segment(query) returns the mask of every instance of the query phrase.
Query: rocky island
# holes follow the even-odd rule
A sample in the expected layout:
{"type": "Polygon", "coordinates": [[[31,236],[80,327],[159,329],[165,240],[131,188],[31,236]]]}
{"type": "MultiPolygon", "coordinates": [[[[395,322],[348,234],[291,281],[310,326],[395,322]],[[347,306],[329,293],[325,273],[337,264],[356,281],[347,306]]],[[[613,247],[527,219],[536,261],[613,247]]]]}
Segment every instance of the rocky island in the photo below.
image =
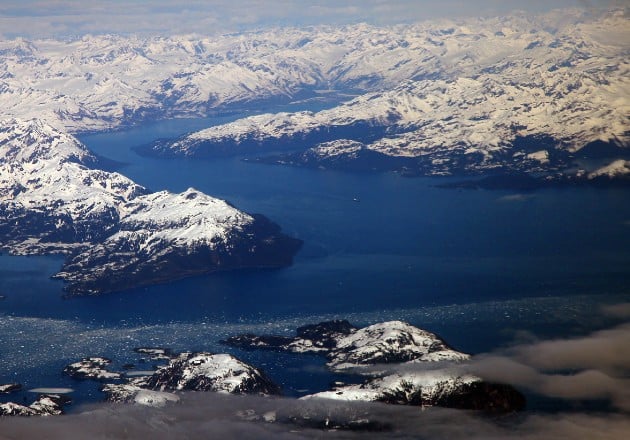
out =
{"type": "Polygon", "coordinates": [[[337,384],[330,390],[303,397],[303,399],[320,398],[342,400],[375,401],[398,404],[445,407],[504,412],[524,409],[525,401],[523,395],[509,385],[488,383],[477,377],[461,372],[457,365],[469,359],[470,355],[454,350],[435,334],[399,321],[383,322],[359,329],[353,326],[348,321],[340,320],[299,327],[296,337],[240,335],[229,338],[223,342],[228,345],[250,350],[255,349],[273,350],[297,353],[317,353],[326,357],[328,368],[339,373],[358,373],[367,379],[361,384],[337,384]]]}
{"type": "MultiPolygon", "coordinates": [[[[428,407],[434,406],[502,413],[522,410],[526,404],[524,396],[510,385],[490,383],[467,373],[462,367],[471,356],[450,347],[437,335],[400,321],[382,322],[359,329],[343,319],[298,327],[295,337],[251,334],[235,335],[222,342],[227,345],[245,350],[269,350],[294,353],[315,353],[326,357],[328,368],[339,375],[340,379],[363,377],[362,383],[335,382],[330,389],[301,397],[303,401],[323,399],[336,401],[371,402],[428,407]]],[[[230,354],[218,354],[206,352],[191,352],[175,353],[165,348],[143,347],[133,350],[153,360],[166,363],[154,370],[126,372],[109,371],[112,360],[98,356],[88,357],[64,367],[63,372],[78,380],[91,380],[101,382],[100,390],[105,394],[107,401],[161,407],[180,400],[182,392],[191,391],[266,396],[281,395],[281,387],[262,371],[230,354]]],[[[68,401],[64,396],[42,395],[28,407],[9,402],[0,406],[0,415],[60,414],[68,401]]],[[[290,423],[305,423],[309,421],[300,417],[294,420],[290,423]]],[[[351,429],[364,427],[360,424],[351,429]]]]}
{"type": "Polygon", "coordinates": [[[174,355],[170,350],[153,348],[151,349],[136,349],[138,353],[149,354],[153,360],[168,360],[167,364],[154,371],[137,376],[113,372],[105,369],[112,361],[101,357],[90,357],[69,365],[64,369],[64,373],[78,380],[86,379],[107,382],[101,388],[110,402],[133,403],[150,406],[162,406],[169,402],[177,402],[180,398],[174,393],[185,391],[208,391],[233,394],[280,395],[280,387],[270,380],[265,373],[229,354],[216,354],[205,352],[186,352],[174,355]]]}
{"type": "Polygon", "coordinates": [[[59,415],[63,414],[63,406],[70,402],[69,398],[61,395],[51,394],[42,394],[31,404],[27,406],[18,404],[13,402],[0,403],[0,416],[44,416],[59,415]]]}

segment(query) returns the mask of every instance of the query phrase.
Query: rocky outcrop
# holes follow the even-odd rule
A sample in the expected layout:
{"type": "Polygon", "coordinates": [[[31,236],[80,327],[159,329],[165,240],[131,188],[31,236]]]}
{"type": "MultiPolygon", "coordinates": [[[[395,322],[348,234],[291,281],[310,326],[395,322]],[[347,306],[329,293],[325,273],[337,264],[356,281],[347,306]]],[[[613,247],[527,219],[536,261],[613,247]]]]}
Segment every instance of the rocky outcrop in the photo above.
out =
{"type": "Polygon", "coordinates": [[[22,385],[18,383],[12,383],[8,384],[0,384],[0,394],[6,394],[21,390],[22,389],[22,385]]]}
{"type": "Polygon", "coordinates": [[[518,391],[508,385],[486,383],[478,377],[462,373],[456,366],[470,358],[468,354],[458,352],[450,347],[437,335],[399,321],[385,322],[358,329],[346,321],[332,321],[301,327],[295,337],[243,335],[228,338],[223,343],[244,349],[268,349],[298,353],[312,352],[324,355],[328,361],[327,366],[335,372],[360,374],[367,378],[363,384],[340,384],[331,390],[309,395],[305,399],[321,398],[354,401],[376,401],[398,404],[446,407],[505,412],[524,409],[525,399],[518,391]]]}
{"type": "Polygon", "coordinates": [[[102,381],[106,380],[119,379],[123,376],[120,373],[107,371],[105,367],[111,364],[112,360],[102,357],[90,357],[82,359],[81,361],[69,365],[64,368],[63,373],[68,375],[76,379],[89,379],[102,381]]]}
{"type": "Polygon", "coordinates": [[[11,402],[0,404],[0,416],[46,416],[63,414],[63,406],[69,403],[70,399],[64,396],[51,394],[45,394],[39,396],[35,402],[28,406],[21,405],[11,402]]]}
{"type": "Polygon", "coordinates": [[[153,407],[163,407],[170,403],[174,403],[180,401],[179,397],[175,394],[168,392],[149,390],[136,385],[135,386],[133,381],[127,384],[106,384],[101,389],[107,396],[106,400],[115,403],[123,403],[134,404],[153,407]]]}
{"type": "Polygon", "coordinates": [[[141,347],[133,350],[156,361],[168,360],[168,364],[160,367],[155,371],[151,371],[130,372],[124,375],[120,373],[108,371],[106,367],[111,364],[111,360],[100,357],[91,357],[85,358],[64,368],[64,373],[81,380],[88,379],[104,382],[115,381],[117,383],[106,383],[99,388],[106,396],[106,401],[120,403],[130,403],[148,406],[160,407],[179,400],[177,393],[183,391],[207,391],[234,394],[248,394],[267,395],[280,393],[280,388],[260,370],[243,362],[229,354],[215,354],[204,352],[174,354],[170,349],[147,347],[141,347]]]}
{"type": "Polygon", "coordinates": [[[262,335],[246,334],[233,336],[221,342],[225,344],[243,349],[261,349],[294,352],[298,353],[305,352],[313,352],[328,353],[337,346],[337,341],[346,336],[356,331],[356,327],[352,326],[347,320],[337,320],[299,327],[296,331],[297,335],[294,337],[288,337],[269,335],[262,335]]]}
{"type": "Polygon", "coordinates": [[[329,361],[328,365],[332,370],[341,371],[377,364],[398,363],[414,360],[423,361],[440,361],[444,360],[459,361],[467,359],[469,355],[450,349],[443,340],[436,335],[399,321],[380,323],[364,328],[358,329],[345,320],[336,320],[297,328],[297,337],[283,337],[266,335],[260,336],[249,334],[233,336],[222,342],[227,345],[248,349],[269,349],[293,352],[317,352],[325,355],[329,361]]]}
{"type": "Polygon", "coordinates": [[[224,392],[234,394],[280,394],[280,389],[263,372],[247,364],[228,354],[213,354],[204,352],[196,353],[183,353],[173,360],[166,366],[159,369],[146,380],[144,387],[155,390],[176,390],[207,391],[224,392]]]}

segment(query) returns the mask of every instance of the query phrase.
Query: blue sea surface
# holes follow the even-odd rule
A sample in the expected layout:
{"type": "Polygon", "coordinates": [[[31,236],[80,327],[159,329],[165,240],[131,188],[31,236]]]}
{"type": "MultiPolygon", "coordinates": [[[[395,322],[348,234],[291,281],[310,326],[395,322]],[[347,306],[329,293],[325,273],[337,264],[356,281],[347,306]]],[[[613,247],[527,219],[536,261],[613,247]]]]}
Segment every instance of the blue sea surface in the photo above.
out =
{"type": "Polygon", "coordinates": [[[0,254],[0,306],[0,383],[18,381],[28,387],[65,386],[77,388],[76,396],[94,400],[102,398],[95,386],[59,376],[63,366],[86,355],[112,356],[115,369],[128,362],[140,362],[132,348],[139,346],[166,346],[179,350],[230,351],[264,369],[293,396],[325,389],[334,376],[327,372],[320,357],[243,352],[219,345],[219,339],[241,332],[292,334],[295,327],[325,319],[346,318],[358,325],[399,318],[438,333],[457,349],[474,353],[489,351],[508,343],[521,331],[559,338],[583,333],[608,325],[598,313],[599,305],[630,300],[630,189],[560,188],[528,193],[437,188],[449,179],[406,178],[394,173],[364,174],[274,166],[244,162],[239,157],[213,160],[144,158],[137,155],[131,147],[230,119],[164,121],[123,131],[81,136],[81,140],[97,154],[121,162],[118,171],[152,190],[185,191],[189,186],[226,200],[249,213],[261,213],[281,225],[284,232],[305,242],[292,267],[276,270],[246,270],[203,276],[104,296],[63,299],[63,283],[48,278],[62,265],[63,257],[16,257],[0,254]]]}

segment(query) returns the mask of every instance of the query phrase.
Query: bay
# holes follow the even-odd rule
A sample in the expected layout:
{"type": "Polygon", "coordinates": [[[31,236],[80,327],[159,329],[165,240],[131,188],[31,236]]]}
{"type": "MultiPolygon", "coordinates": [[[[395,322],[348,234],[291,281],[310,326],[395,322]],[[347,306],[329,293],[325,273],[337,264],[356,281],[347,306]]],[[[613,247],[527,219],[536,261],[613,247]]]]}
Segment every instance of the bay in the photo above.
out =
{"type": "MultiPolygon", "coordinates": [[[[117,132],[83,135],[80,139],[97,154],[122,163],[118,171],[152,190],[185,191],[189,186],[229,201],[244,211],[263,214],[280,224],[284,232],[305,242],[293,265],[286,269],[222,273],[96,297],[62,299],[62,283],[48,279],[62,265],[61,257],[0,257],[0,314],[2,328],[0,381],[19,380],[28,388],[52,386],[77,387],[70,379],[59,380],[59,372],[65,363],[87,355],[106,355],[121,361],[133,359],[132,347],[147,345],[167,346],[181,350],[228,350],[217,341],[232,334],[248,331],[290,334],[297,326],[323,319],[348,318],[359,326],[388,319],[403,319],[443,335],[455,348],[472,353],[491,350],[510,342],[521,330],[552,337],[582,334],[610,324],[596,312],[600,305],[629,300],[630,234],[630,193],[627,189],[564,188],[525,193],[506,191],[460,191],[436,187],[446,179],[406,178],[393,173],[358,174],[254,164],[237,157],[207,161],[188,159],[159,159],[139,157],[131,148],[164,137],[173,137],[230,118],[164,121],[117,132]]],[[[293,396],[325,387],[332,377],[323,367],[322,359],[235,351],[239,356],[268,370],[293,396]]],[[[81,385],[79,392],[86,399],[101,398],[94,386],[81,385]]]]}

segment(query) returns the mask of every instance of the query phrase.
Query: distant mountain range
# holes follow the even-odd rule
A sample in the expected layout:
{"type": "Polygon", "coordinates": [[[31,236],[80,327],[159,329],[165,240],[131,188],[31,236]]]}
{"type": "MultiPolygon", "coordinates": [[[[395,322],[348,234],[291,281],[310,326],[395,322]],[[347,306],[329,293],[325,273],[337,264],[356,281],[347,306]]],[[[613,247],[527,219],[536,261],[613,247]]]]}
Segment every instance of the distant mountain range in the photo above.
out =
{"type": "MultiPolygon", "coordinates": [[[[612,14],[584,24],[570,21],[552,30],[535,21],[473,22],[444,29],[422,29],[422,47],[430,56],[417,58],[420,38],[405,40],[409,59],[399,61],[402,71],[412,65],[423,70],[425,75],[410,75],[392,87],[388,87],[389,65],[381,66],[378,90],[364,94],[330,109],[315,113],[307,111],[257,115],[192,133],[174,141],[161,141],[142,150],[147,155],[212,157],[217,155],[252,153],[263,155],[261,162],[330,168],[394,170],[423,175],[448,175],[502,173],[542,174],[554,180],[587,180],[610,175],[602,169],[576,166],[576,159],[611,159],[630,158],[630,79],[629,49],[624,43],[630,36],[627,17],[620,14],[612,14]],[[285,154],[266,156],[266,151],[288,150],[285,154]]],[[[616,167],[615,177],[629,176],[630,162],[616,167]]],[[[391,56],[400,57],[401,48],[396,48],[391,56]]]]}

